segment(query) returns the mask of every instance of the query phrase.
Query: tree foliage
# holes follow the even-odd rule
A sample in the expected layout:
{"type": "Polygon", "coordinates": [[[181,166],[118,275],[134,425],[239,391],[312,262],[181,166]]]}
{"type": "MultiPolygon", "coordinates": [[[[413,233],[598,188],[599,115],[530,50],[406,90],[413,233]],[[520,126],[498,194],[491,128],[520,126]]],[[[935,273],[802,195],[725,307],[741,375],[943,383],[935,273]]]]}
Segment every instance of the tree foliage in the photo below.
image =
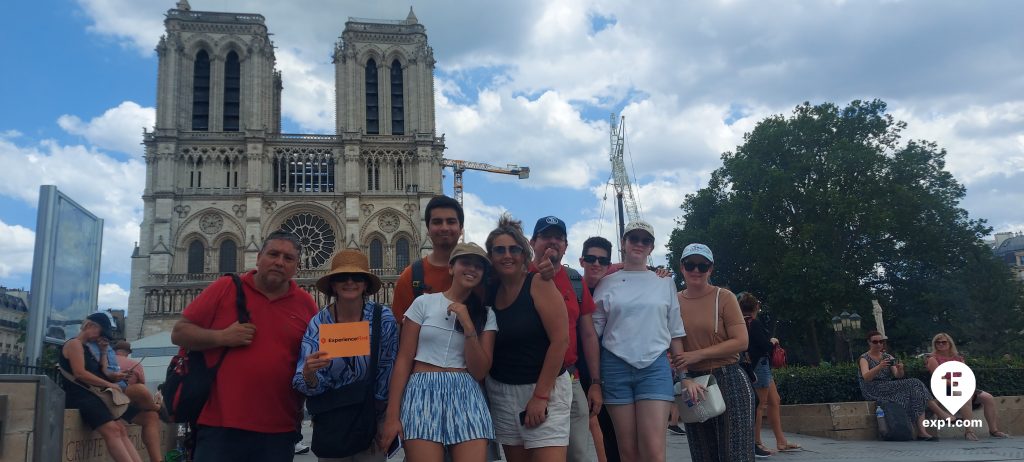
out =
{"type": "MultiPolygon", "coordinates": [[[[1024,346],[1021,285],[1012,280],[1008,267],[997,261],[981,239],[991,231],[982,220],[972,220],[959,204],[966,191],[945,168],[945,151],[931,141],[900,141],[906,123],[894,120],[883,101],[855,101],[842,108],[830,103],[797,106],[790,117],[775,115],[760,121],[735,151],[722,154],[723,166],[712,173],[708,186],[684,198],[682,219],[669,240],[670,258],[676,262],[684,245],[693,242],[707,243],[715,252],[713,283],[757,294],[780,323],[779,335],[797,358],[812,363],[833,352],[832,317],[843,311],[861,314],[865,330],[874,327],[870,301],[877,298],[884,308],[886,332],[895,348],[906,351],[922,348],[937,331],[947,331],[970,352],[990,354],[1024,346]]],[[[854,339],[854,351],[866,349],[861,339],[854,339]]]]}

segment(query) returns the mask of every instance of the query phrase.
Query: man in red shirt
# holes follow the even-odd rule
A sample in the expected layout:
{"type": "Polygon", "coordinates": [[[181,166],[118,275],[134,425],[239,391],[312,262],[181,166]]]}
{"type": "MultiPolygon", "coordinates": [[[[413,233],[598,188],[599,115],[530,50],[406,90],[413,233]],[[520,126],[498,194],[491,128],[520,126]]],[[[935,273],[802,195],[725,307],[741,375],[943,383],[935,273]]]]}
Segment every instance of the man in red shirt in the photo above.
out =
{"type": "Polygon", "coordinates": [[[240,276],[251,322],[239,323],[235,307],[236,290],[231,278],[220,278],[204,290],[184,311],[172,332],[172,342],[186,349],[205,351],[207,365],[216,364],[224,348],[229,348],[219,369],[208,400],[199,417],[194,462],[272,462],[292,460],[302,402],[300,395],[291,386],[300,349],[300,343],[309,321],[319,311],[312,297],[292,280],[297,272],[301,249],[298,238],[289,233],[277,231],[267,237],[257,257],[257,269],[240,276]]]}
{"type": "Polygon", "coordinates": [[[563,366],[573,374],[573,398],[570,416],[570,437],[567,455],[567,462],[579,462],[593,460],[590,456],[594,444],[590,431],[589,420],[591,415],[596,415],[603,403],[599,364],[599,346],[592,319],[595,308],[589,289],[583,284],[582,306],[578,303],[576,293],[566,269],[560,262],[567,248],[567,230],[565,222],[553,215],[537,220],[530,243],[534,253],[534,259],[530,266],[530,271],[537,272],[545,279],[553,279],[565,302],[569,323],[569,344],[563,366]],[[585,394],[576,372],[577,354],[577,335],[579,335],[591,381],[590,389],[585,394]]]}
{"type": "MultiPolygon", "coordinates": [[[[464,214],[462,207],[455,199],[441,194],[432,198],[425,208],[424,217],[427,228],[427,235],[432,244],[432,252],[422,259],[423,276],[421,293],[434,293],[449,290],[453,279],[449,272],[449,258],[453,249],[458,243],[463,230],[464,214]]],[[[400,322],[404,319],[404,314],[416,297],[416,290],[413,286],[413,265],[409,265],[402,271],[395,285],[392,308],[396,320],[400,322]]]]}

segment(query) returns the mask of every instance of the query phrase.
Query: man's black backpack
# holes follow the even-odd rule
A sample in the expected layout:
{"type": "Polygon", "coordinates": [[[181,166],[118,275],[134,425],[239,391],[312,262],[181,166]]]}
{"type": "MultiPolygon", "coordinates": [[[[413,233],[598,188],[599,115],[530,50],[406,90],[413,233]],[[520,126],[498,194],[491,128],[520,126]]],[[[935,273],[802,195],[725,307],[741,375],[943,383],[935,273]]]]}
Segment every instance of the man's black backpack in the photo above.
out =
{"type": "MultiPolygon", "coordinates": [[[[169,364],[162,390],[165,406],[172,421],[179,423],[196,423],[208,398],[219,368],[230,348],[224,348],[217,363],[212,366],[207,366],[203,351],[186,351],[183,347],[169,364]]],[[[246,306],[246,301],[240,278],[235,274],[226,274],[232,278],[236,289],[236,307],[239,324],[251,321],[246,306]]]]}

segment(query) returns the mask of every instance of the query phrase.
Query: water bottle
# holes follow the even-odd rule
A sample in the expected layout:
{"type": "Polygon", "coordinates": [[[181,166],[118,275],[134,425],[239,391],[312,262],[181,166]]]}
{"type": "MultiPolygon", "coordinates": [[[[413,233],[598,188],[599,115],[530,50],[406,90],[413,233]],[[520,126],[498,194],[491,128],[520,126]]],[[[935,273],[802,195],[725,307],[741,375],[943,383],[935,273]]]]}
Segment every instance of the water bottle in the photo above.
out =
{"type": "Polygon", "coordinates": [[[875,412],[878,429],[880,435],[885,435],[888,431],[884,411],[880,406],[876,406],[876,410],[875,412]]]}

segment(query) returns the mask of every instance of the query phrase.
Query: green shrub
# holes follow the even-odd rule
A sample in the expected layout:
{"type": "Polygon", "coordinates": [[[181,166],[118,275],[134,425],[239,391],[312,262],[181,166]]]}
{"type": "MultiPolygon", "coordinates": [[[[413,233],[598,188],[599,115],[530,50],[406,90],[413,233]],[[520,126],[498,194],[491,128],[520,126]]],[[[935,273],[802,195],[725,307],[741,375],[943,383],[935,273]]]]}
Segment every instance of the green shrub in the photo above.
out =
{"type": "MultiPolygon", "coordinates": [[[[832,365],[824,364],[818,367],[804,366],[792,366],[772,371],[783,404],[804,404],[855,401],[864,401],[857,380],[857,365],[853,363],[840,363],[832,365]]],[[[986,358],[968,358],[966,362],[973,370],[979,388],[998,396],[1024,395],[1024,361],[986,358]]],[[[930,376],[922,358],[905,358],[906,377],[918,378],[928,386],[930,382],[930,376]]]]}

